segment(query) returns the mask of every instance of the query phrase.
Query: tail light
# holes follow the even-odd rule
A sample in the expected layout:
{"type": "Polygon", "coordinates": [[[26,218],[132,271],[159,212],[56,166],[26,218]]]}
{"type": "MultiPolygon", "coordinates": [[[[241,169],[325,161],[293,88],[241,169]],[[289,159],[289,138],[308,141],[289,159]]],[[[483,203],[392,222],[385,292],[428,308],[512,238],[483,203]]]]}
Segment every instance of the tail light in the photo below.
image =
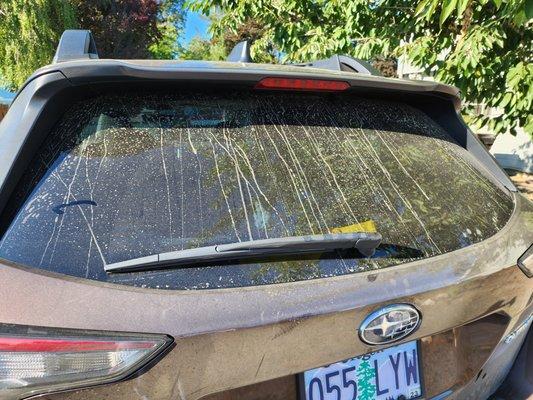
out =
{"type": "Polygon", "coordinates": [[[111,336],[93,335],[58,335],[56,331],[51,333],[44,330],[31,328],[23,334],[0,334],[0,398],[18,398],[47,392],[64,390],[112,382],[125,378],[145,365],[172,343],[171,337],[160,335],[111,336]]]}
{"type": "Polygon", "coordinates": [[[310,79],[288,78],[267,77],[262,79],[255,85],[255,89],[266,89],[289,90],[316,91],[342,91],[347,89],[351,86],[349,83],[344,81],[328,80],[310,79]]]}

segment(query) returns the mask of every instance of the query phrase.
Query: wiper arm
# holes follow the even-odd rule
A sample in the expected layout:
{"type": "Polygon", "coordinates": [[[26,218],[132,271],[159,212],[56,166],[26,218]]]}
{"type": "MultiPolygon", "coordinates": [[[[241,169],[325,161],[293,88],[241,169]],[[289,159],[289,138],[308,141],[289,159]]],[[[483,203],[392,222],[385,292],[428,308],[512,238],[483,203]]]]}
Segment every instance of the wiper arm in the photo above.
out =
{"type": "Polygon", "coordinates": [[[105,265],[105,272],[120,272],[143,271],[154,269],[214,261],[251,258],[259,256],[280,255],[290,255],[304,253],[312,253],[343,249],[355,248],[362,254],[368,257],[372,256],[383,238],[380,234],[371,232],[358,232],[354,233],[328,234],[287,237],[249,241],[217,245],[156,254],[105,265]]]}

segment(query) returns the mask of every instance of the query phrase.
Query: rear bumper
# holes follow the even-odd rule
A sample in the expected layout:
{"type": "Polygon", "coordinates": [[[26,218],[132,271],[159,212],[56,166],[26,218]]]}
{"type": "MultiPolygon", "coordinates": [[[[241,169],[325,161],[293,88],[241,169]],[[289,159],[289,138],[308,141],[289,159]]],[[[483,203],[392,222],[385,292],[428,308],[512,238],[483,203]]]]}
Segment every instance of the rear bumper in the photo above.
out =
{"type": "MultiPolygon", "coordinates": [[[[455,252],[416,262],[377,271],[303,282],[249,288],[194,291],[188,292],[138,289],[55,275],[24,268],[5,262],[0,266],[0,321],[6,323],[81,329],[170,334],[177,344],[162,360],[140,375],[119,383],[60,394],[46,395],[47,399],[198,399],[208,395],[263,382],[261,392],[271,398],[289,398],[296,395],[296,373],[375,350],[380,346],[369,346],[359,339],[357,331],[362,320],[375,309],[394,302],[413,304],[422,314],[422,322],[419,329],[403,341],[420,339],[425,398],[431,398],[447,392],[451,398],[484,398],[494,391],[512,363],[525,335],[523,331],[507,344],[504,340],[532,313],[533,284],[516,265],[516,260],[533,240],[533,206],[517,194],[515,212],[506,227],[490,239],[455,252]],[[276,397],[276,390],[285,391],[276,397]]],[[[246,398],[244,392],[230,392],[212,399],[246,398]]],[[[255,390],[249,387],[239,391],[255,390]]]]}

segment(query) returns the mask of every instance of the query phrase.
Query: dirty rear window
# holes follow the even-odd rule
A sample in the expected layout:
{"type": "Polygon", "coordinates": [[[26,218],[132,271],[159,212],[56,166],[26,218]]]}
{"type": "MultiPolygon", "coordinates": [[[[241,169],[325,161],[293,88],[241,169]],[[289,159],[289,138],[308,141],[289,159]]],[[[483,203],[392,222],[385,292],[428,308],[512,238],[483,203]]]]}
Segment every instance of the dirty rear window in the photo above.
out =
{"type": "Polygon", "coordinates": [[[0,257],[25,265],[91,279],[145,287],[169,289],[187,289],[244,286],[302,280],[379,269],[456,250],[493,236],[508,220],[513,206],[510,196],[476,169],[469,155],[423,112],[401,103],[346,96],[248,93],[183,93],[107,95],[74,104],[45,140],[10,202],[11,221],[0,243],[0,257]],[[232,242],[332,232],[379,231],[384,241],[371,259],[352,252],[224,263],[158,271],[106,275],[103,265],[157,253],[232,242]]]}

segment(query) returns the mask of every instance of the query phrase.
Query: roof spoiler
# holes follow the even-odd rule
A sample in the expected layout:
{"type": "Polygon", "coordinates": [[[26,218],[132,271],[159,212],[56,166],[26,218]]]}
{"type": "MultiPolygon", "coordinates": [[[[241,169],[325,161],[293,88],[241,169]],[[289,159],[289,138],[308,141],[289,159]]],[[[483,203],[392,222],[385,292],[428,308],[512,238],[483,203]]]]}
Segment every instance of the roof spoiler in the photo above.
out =
{"type": "Polygon", "coordinates": [[[92,33],[88,30],[65,30],[62,35],[57,48],[55,55],[53,59],[53,63],[58,63],[66,61],[76,60],[99,59],[98,54],[92,33]]]}

